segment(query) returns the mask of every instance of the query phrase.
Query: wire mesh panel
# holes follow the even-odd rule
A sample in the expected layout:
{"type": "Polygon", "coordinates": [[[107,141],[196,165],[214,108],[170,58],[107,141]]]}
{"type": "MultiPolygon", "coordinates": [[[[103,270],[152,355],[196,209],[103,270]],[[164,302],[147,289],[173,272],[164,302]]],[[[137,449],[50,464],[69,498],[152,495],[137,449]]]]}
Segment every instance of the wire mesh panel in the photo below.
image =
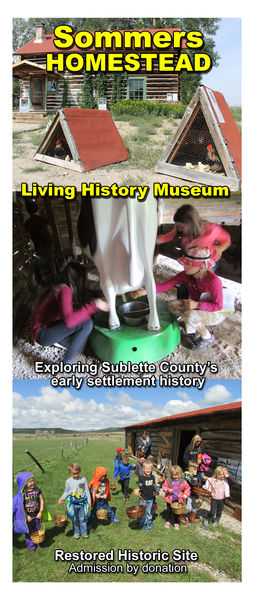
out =
{"type": "Polygon", "coordinates": [[[192,169],[201,171],[217,173],[225,175],[225,171],[215,147],[214,143],[200,105],[199,103],[194,111],[193,115],[169,156],[167,162],[177,166],[183,166],[192,169]]]}

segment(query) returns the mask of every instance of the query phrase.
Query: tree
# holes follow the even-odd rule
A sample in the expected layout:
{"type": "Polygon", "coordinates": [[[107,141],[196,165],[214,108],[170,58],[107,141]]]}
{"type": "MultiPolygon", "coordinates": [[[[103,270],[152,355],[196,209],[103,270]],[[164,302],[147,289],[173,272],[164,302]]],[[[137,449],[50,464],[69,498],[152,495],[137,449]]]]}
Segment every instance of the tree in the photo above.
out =
{"type": "Polygon", "coordinates": [[[94,97],[94,92],[93,77],[91,72],[86,72],[85,70],[83,80],[81,93],[80,97],[79,102],[81,108],[92,109],[96,108],[96,103],[94,97]]]}

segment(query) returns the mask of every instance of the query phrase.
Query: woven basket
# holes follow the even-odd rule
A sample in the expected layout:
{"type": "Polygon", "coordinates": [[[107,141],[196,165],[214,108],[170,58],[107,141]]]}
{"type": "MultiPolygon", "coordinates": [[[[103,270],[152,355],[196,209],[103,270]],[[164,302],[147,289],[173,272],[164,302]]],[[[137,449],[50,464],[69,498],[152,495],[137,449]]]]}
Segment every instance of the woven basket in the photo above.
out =
{"type": "Polygon", "coordinates": [[[173,502],[172,504],[171,502],[171,507],[175,515],[176,514],[184,514],[186,508],[186,504],[185,503],[173,502]]]}
{"type": "Polygon", "coordinates": [[[161,475],[158,480],[159,485],[160,484],[164,483],[165,479],[165,477],[161,477],[161,475]]]}
{"type": "Polygon", "coordinates": [[[102,520],[106,520],[108,517],[108,510],[106,509],[101,508],[101,509],[96,510],[96,513],[97,519],[102,520]]]}
{"type": "MultiPolygon", "coordinates": [[[[142,505],[138,504],[130,507],[127,507],[127,498],[125,500],[125,507],[126,513],[129,518],[134,519],[140,518],[144,515],[146,506],[144,499],[140,496],[137,496],[138,497],[142,499],[144,503],[144,505],[142,505]]],[[[130,494],[128,497],[128,498],[132,495],[137,495],[135,494],[130,494]]]]}
{"type": "Polygon", "coordinates": [[[64,510],[64,508],[62,509],[60,505],[56,504],[53,509],[54,522],[57,527],[62,527],[67,523],[68,519],[68,518],[65,512],[61,512],[61,510],[64,510]]]}
{"type": "Polygon", "coordinates": [[[117,487],[115,483],[111,483],[109,486],[110,490],[112,491],[116,490],[117,487]]]}
{"type": "Polygon", "coordinates": [[[30,537],[33,543],[36,544],[41,544],[45,539],[45,527],[44,523],[41,523],[41,529],[30,534],[30,537]]]}
{"type": "Polygon", "coordinates": [[[192,489],[193,494],[195,494],[199,496],[206,497],[211,497],[212,493],[211,491],[200,488],[196,486],[195,485],[192,489]]]}
{"type": "Polygon", "coordinates": [[[67,523],[68,519],[67,515],[63,514],[57,514],[55,515],[54,516],[54,522],[57,527],[62,527],[67,523]]]}

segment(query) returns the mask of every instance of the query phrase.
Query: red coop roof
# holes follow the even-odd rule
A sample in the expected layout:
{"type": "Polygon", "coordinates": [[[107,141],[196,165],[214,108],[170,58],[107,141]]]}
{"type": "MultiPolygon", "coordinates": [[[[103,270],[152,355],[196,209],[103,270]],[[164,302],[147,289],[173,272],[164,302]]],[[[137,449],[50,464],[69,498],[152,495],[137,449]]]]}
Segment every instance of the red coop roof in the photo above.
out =
{"type": "Polygon", "coordinates": [[[228,105],[224,97],[221,93],[204,86],[210,103],[224,138],[234,161],[238,172],[241,178],[241,135],[228,105]]]}
{"type": "Polygon", "coordinates": [[[87,171],[128,159],[129,155],[126,149],[109,111],[105,110],[96,110],[69,108],[63,108],[68,125],[76,145],[81,160],[86,170],[87,171]]]}

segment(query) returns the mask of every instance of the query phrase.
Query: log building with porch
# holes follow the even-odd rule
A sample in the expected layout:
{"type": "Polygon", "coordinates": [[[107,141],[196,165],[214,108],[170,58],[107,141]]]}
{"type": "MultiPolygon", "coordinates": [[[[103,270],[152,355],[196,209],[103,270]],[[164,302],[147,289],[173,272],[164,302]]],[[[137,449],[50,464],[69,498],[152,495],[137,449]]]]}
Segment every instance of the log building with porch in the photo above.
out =
{"type": "MultiPolygon", "coordinates": [[[[20,79],[21,98],[29,98],[28,107],[30,113],[38,112],[49,113],[55,112],[62,107],[65,83],[68,91],[67,106],[71,107],[79,107],[79,98],[84,76],[84,72],[70,72],[66,69],[63,74],[56,72],[48,73],[46,69],[46,53],[53,53],[53,59],[57,57],[57,49],[53,42],[55,34],[45,34],[44,24],[40,23],[36,28],[36,37],[32,40],[14,52],[15,62],[13,66],[13,76],[20,79]]],[[[151,72],[147,72],[145,68],[145,59],[140,60],[141,69],[133,74],[129,72],[122,82],[122,97],[134,100],[141,100],[178,102],[180,98],[180,73],[174,71],[170,72],[160,72],[156,64],[151,72]]],[[[106,96],[108,104],[110,103],[114,78],[113,74],[108,73],[107,79],[106,96]]],[[[174,58],[173,65],[176,66],[181,50],[186,49],[186,42],[182,40],[181,49],[171,48],[174,58]]],[[[85,56],[85,51],[78,48],[74,44],[72,48],[65,50],[65,54],[77,52],[85,56]]],[[[152,29],[148,30],[152,36],[158,31],[163,30],[152,29]]],[[[169,29],[164,30],[172,34],[180,29],[169,29]]],[[[97,55],[98,51],[94,48],[90,48],[89,52],[97,55]]],[[[154,47],[154,53],[166,52],[154,47]]],[[[104,49],[100,52],[113,52],[113,49],[104,49]]],[[[125,53],[125,49],[118,49],[118,53],[125,53]]],[[[143,54],[150,51],[146,49],[142,49],[143,54]]]]}

